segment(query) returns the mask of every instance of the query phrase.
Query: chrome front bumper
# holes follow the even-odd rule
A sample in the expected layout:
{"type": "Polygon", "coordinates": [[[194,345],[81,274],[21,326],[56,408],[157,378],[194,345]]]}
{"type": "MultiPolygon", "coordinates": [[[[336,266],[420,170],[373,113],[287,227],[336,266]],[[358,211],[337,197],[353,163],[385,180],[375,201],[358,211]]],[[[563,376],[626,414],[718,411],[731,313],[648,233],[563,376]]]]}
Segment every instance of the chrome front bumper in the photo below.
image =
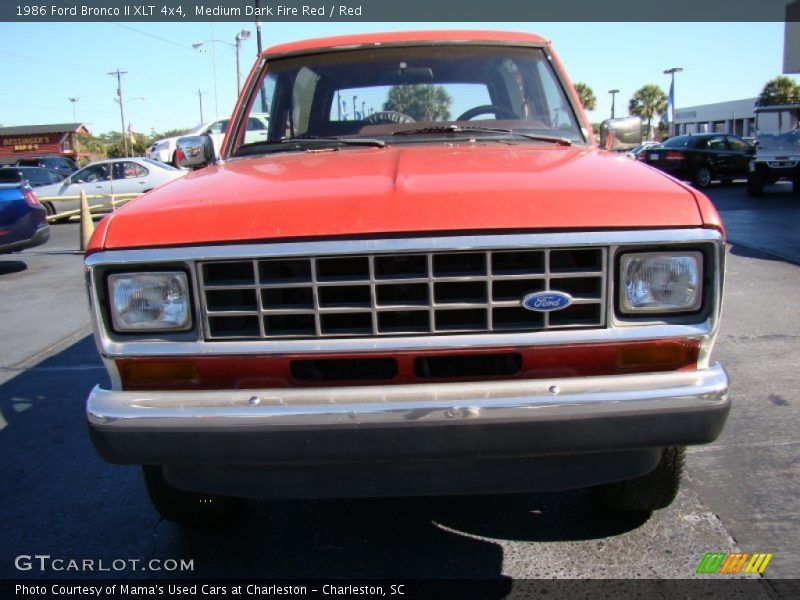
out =
{"type": "Polygon", "coordinates": [[[357,387],[169,392],[121,392],[95,388],[87,400],[88,421],[94,444],[104,458],[113,463],[208,466],[219,465],[300,465],[376,463],[528,457],[621,451],[712,442],[723,428],[730,406],[727,375],[720,365],[697,371],[577,378],[357,387]]]}

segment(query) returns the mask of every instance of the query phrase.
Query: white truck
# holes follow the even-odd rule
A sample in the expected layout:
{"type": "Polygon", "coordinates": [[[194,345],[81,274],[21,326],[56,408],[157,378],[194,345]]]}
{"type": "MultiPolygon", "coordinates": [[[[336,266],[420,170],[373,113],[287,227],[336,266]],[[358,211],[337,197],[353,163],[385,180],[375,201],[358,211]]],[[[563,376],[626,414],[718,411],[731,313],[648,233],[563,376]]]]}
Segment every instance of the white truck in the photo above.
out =
{"type": "Polygon", "coordinates": [[[755,108],[756,122],[756,152],[749,166],[747,189],[750,196],[755,197],[761,196],[765,185],[782,180],[792,181],[794,193],[800,193],[800,103],[793,104],[760,105],[755,108]]]}

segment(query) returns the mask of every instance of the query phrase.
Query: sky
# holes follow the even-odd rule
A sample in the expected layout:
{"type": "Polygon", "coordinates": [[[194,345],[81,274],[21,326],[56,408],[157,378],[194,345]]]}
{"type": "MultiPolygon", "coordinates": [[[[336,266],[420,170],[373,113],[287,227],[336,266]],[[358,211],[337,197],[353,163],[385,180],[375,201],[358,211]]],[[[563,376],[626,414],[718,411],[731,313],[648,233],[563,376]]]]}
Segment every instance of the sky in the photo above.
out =
{"type": "MultiPolygon", "coordinates": [[[[121,130],[119,105],[115,102],[117,79],[107,73],[117,70],[127,71],[122,80],[126,124],[143,133],[195,127],[200,121],[198,90],[202,92],[204,121],[230,116],[236,98],[235,37],[244,28],[253,33],[241,46],[242,82],[255,62],[257,49],[254,23],[5,23],[0,23],[0,60],[2,64],[2,93],[0,97],[0,126],[73,122],[73,114],[95,134],[121,130]],[[194,49],[191,44],[213,39],[200,49],[194,49]]],[[[263,47],[300,39],[367,32],[430,29],[493,29],[537,33],[551,40],[573,82],[585,82],[595,91],[598,107],[588,115],[594,123],[610,116],[611,100],[608,90],[617,88],[616,116],[626,115],[629,97],[642,85],[653,83],[668,91],[670,78],[662,72],[671,66],[685,69],[676,75],[675,108],[756,97],[766,81],[782,73],[784,24],[780,23],[399,23],[266,23],[262,23],[263,47]]]]}

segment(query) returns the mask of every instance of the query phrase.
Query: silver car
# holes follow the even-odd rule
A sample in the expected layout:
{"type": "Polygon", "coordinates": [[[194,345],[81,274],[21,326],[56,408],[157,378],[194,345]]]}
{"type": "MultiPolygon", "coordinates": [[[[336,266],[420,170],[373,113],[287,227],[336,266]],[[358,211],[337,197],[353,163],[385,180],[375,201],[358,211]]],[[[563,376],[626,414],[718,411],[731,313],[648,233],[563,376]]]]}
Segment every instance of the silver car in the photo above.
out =
{"type": "Polygon", "coordinates": [[[149,191],[169,181],[183,176],[187,172],[148,158],[119,158],[93,162],[58,183],[37,188],[37,195],[52,204],[55,214],[76,210],[80,208],[79,195],[84,190],[89,198],[90,207],[109,203],[109,198],[93,198],[91,196],[119,194],[141,193],[149,191]],[[58,197],[69,198],[62,200],[58,197]]]}
{"type": "MultiPolygon", "coordinates": [[[[147,157],[176,166],[175,158],[176,142],[181,137],[208,134],[212,139],[216,155],[218,156],[230,119],[225,118],[199,125],[183,134],[155,141],[147,150],[147,157]]],[[[267,140],[269,125],[269,113],[253,113],[249,116],[246,126],[245,141],[249,143],[267,140]]]]}

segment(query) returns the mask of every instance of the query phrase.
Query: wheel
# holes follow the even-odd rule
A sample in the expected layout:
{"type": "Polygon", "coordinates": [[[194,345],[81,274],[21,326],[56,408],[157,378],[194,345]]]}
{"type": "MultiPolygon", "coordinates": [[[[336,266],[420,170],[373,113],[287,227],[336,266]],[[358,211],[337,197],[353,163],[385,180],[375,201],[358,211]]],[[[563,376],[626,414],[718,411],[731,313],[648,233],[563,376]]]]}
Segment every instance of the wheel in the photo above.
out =
{"type": "Polygon", "coordinates": [[[56,214],[56,211],[54,205],[50,202],[43,202],[42,204],[44,207],[46,211],[46,216],[51,216],[56,214]]]}
{"type": "Polygon", "coordinates": [[[701,188],[705,188],[709,186],[711,182],[712,178],[712,174],[708,167],[701,166],[696,170],[694,174],[693,181],[696,187],[701,188]]]}
{"type": "Polygon", "coordinates": [[[369,115],[363,120],[367,123],[372,124],[386,124],[407,123],[411,123],[415,122],[415,119],[404,113],[397,111],[379,111],[369,115]]]}
{"type": "Polygon", "coordinates": [[[662,457],[656,468],[651,472],[643,476],[630,480],[606,484],[593,489],[596,500],[604,507],[615,511],[636,512],[650,512],[667,507],[672,503],[678,491],[685,458],[685,447],[669,447],[662,450],[662,457]]]}
{"type": "Polygon", "coordinates": [[[517,115],[512,111],[499,105],[482,105],[471,108],[457,117],[456,121],[461,121],[470,120],[478,116],[486,114],[494,114],[496,118],[504,119],[517,119],[517,115]]]}
{"type": "Polygon", "coordinates": [[[759,197],[763,194],[764,182],[764,178],[762,174],[757,172],[752,172],[748,174],[747,187],[748,194],[752,197],[759,197]]]}
{"type": "Polygon", "coordinates": [[[162,467],[146,465],[142,467],[145,482],[150,499],[157,511],[165,519],[183,525],[191,527],[211,527],[223,524],[241,513],[244,502],[241,498],[191,492],[178,489],[169,484],[164,477],[162,467]]]}

